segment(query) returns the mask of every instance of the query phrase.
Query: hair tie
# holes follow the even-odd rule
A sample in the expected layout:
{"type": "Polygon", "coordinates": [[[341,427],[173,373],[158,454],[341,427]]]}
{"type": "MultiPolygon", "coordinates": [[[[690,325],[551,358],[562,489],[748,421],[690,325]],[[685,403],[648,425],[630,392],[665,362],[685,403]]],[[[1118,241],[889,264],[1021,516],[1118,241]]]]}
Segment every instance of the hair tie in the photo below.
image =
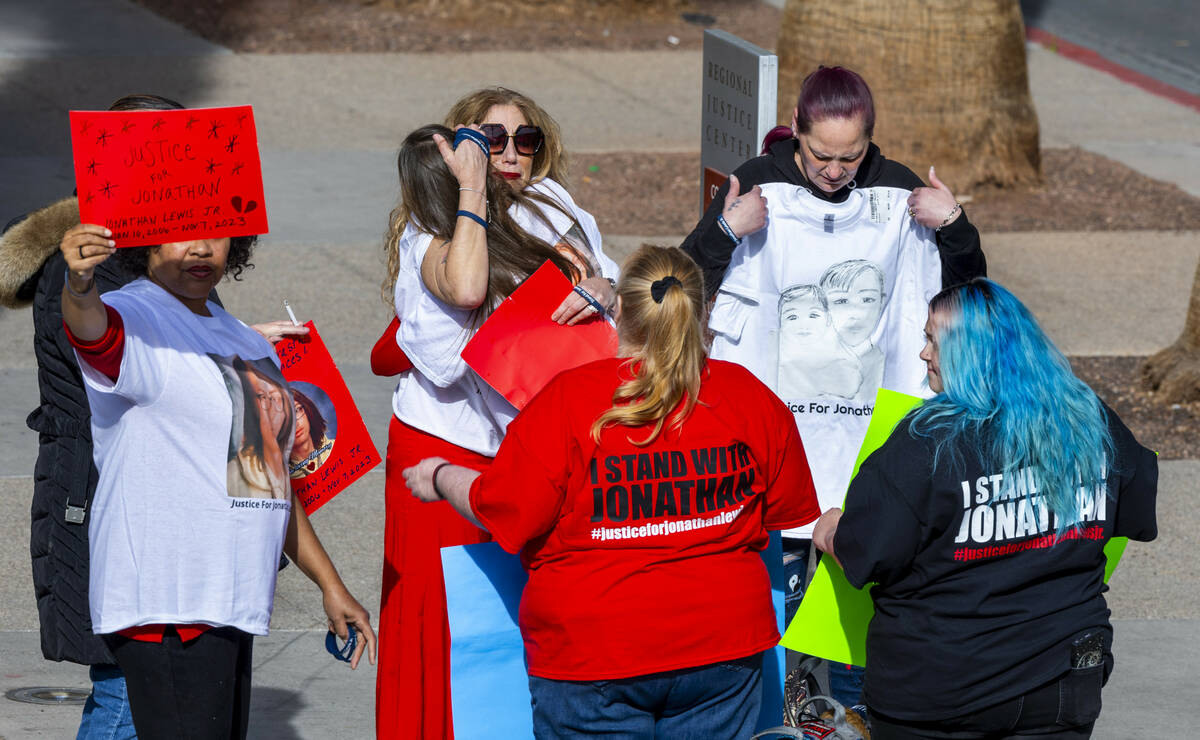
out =
{"type": "Polygon", "coordinates": [[[674,275],[669,275],[661,279],[653,282],[651,286],[651,295],[654,301],[661,304],[668,289],[673,286],[678,286],[682,287],[682,283],[674,275]]]}

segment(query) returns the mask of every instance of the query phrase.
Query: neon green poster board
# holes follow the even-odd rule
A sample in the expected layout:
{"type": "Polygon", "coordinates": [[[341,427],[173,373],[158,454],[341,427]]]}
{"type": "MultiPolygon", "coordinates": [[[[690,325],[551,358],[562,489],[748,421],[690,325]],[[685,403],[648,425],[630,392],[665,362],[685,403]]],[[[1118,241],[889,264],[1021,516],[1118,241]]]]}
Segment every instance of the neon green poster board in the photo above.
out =
{"type": "MultiPolygon", "coordinates": [[[[797,612],[779,643],[786,648],[841,663],[865,666],[867,626],[874,615],[873,603],[869,593],[870,584],[860,591],[849,584],[841,568],[830,558],[821,558],[797,612]]],[[[878,392],[870,423],[853,468],[852,479],[865,459],[885,442],[897,424],[913,408],[922,402],[921,398],[880,388],[878,392]]],[[[1110,578],[1128,542],[1127,538],[1112,538],[1105,546],[1106,565],[1104,577],[1105,583],[1110,578]]]]}
{"type": "MultiPolygon", "coordinates": [[[[841,663],[865,666],[867,626],[874,614],[873,604],[868,587],[860,590],[849,584],[841,568],[830,558],[821,558],[794,618],[787,628],[780,644],[789,649],[841,663]]],[[[865,459],[885,442],[898,422],[913,408],[921,402],[921,398],[880,388],[866,434],[853,468],[852,479],[865,459]]]]}

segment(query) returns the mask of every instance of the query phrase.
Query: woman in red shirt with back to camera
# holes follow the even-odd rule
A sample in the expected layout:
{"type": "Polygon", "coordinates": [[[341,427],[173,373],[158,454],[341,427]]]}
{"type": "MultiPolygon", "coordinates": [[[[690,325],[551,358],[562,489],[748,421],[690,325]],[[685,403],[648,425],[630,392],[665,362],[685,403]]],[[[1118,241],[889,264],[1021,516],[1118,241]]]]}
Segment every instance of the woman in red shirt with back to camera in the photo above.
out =
{"type": "Polygon", "coordinates": [[[814,521],[819,512],[806,458],[791,414],[777,397],[740,365],[707,359],[703,330],[704,294],[700,270],[678,249],[643,247],[630,259],[617,288],[620,355],[558,374],[511,423],[492,466],[484,474],[431,457],[404,471],[409,488],[424,502],[446,500],[467,519],[487,529],[505,550],[520,553],[529,576],[518,615],[529,669],[535,734],[541,739],[611,733],[634,737],[747,737],[753,732],[761,705],[762,653],[779,641],[767,570],[758,553],[768,543],[768,532],[814,521]]]}

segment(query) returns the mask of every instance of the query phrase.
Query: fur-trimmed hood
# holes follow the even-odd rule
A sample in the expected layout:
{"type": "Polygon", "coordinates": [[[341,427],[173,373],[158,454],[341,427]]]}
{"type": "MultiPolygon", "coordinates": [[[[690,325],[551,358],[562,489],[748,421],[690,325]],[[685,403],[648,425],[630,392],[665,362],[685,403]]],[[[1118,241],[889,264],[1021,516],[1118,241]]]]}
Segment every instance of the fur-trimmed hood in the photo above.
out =
{"type": "Polygon", "coordinates": [[[0,304],[8,308],[27,308],[32,302],[36,286],[36,280],[45,262],[58,251],[63,235],[80,221],[77,198],[71,197],[30,213],[27,217],[10,228],[0,238],[0,304]]]}

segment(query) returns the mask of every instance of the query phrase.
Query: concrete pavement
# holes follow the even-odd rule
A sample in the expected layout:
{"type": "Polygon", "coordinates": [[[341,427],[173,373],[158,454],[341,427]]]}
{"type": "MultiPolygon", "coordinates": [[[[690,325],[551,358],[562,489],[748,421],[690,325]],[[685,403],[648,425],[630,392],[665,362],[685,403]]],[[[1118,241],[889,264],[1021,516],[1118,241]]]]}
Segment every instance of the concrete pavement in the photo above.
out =
{"type": "Polygon", "coordinates": [[[1117,0],[1021,0],[1020,4],[1028,27],[1035,27],[1067,41],[1098,52],[1105,59],[1195,95],[1200,95],[1200,18],[1190,0],[1151,0],[1134,4],[1117,0]]]}
{"type": "MultiPolygon", "coordinates": [[[[221,293],[234,314],[254,321],[279,317],[283,298],[316,322],[355,395],[378,447],[384,450],[391,384],[368,373],[367,351],[390,316],[377,294],[383,271],[379,247],[395,192],[394,154],[401,136],[416,126],[439,118],[452,99],[482,84],[501,83],[529,91],[561,121],[570,151],[694,151],[698,147],[700,54],[693,51],[350,55],[237,55],[120,0],[11,0],[0,7],[0,201],[0,215],[21,213],[70,191],[72,181],[65,112],[68,108],[100,108],[127,91],[156,91],[195,106],[252,103],[256,108],[272,227],[243,283],[225,287],[221,293]]],[[[1179,333],[1200,248],[1196,233],[1106,232],[1083,234],[984,234],[992,272],[1026,300],[1069,354],[1144,354],[1163,346],[1179,333]]],[[[1160,495],[1162,538],[1151,546],[1132,545],[1111,584],[1119,666],[1108,691],[1096,738],[1185,737],[1200,715],[1194,704],[1200,648],[1200,602],[1189,586],[1200,579],[1199,517],[1192,503],[1200,461],[1164,461],[1160,495]]],[[[1080,145],[1200,196],[1200,114],[1033,46],[1029,49],[1029,72],[1045,146],[1080,145]]],[[[24,416],[37,400],[29,312],[0,314],[0,564],[11,577],[0,582],[0,690],[37,685],[86,686],[85,669],[41,660],[28,562],[28,510],[36,436],[24,428],[24,416]]],[[[272,636],[257,642],[253,738],[370,737],[373,724],[373,668],[349,674],[322,651],[322,617],[315,589],[293,567],[280,576],[272,636]]],[[[313,520],[353,592],[377,615],[382,543],[382,472],[376,470],[316,514],[313,520]]],[[[0,699],[0,738],[65,737],[77,723],[78,707],[37,707],[0,699]]],[[[603,223],[607,248],[619,258],[646,239],[603,223]]],[[[651,238],[658,243],[679,242],[680,236],[651,238]]]]}

